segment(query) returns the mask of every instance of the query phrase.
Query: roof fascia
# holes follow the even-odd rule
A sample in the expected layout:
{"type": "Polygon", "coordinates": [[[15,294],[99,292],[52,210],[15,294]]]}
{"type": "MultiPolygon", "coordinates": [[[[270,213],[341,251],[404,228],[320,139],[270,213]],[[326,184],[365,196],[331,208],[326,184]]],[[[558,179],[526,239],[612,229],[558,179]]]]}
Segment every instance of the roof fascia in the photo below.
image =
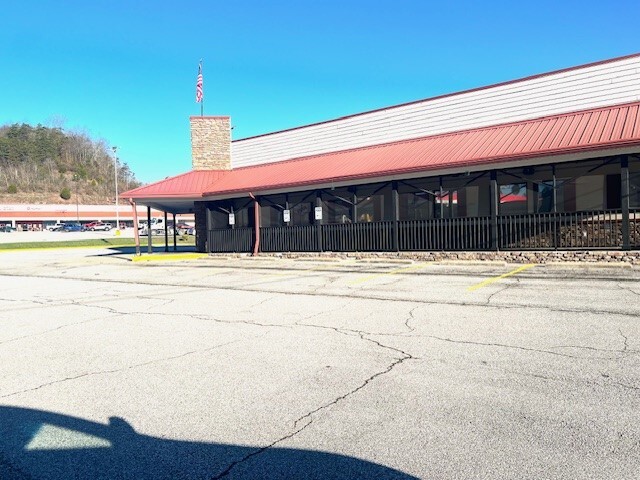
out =
{"type": "Polygon", "coordinates": [[[556,164],[601,157],[617,155],[640,153],[640,146],[612,148],[544,156],[512,160],[501,160],[473,165],[461,166],[388,175],[365,177],[349,180],[328,182],[290,187],[262,190],[241,191],[231,192],[220,195],[206,195],[200,200],[222,200],[247,196],[251,193],[255,195],[268,195],[351,186],[374,183],[449,175],[479,172],[505,168],[516,168],[528,166],[536,166],[555,163],[556,164]]]}

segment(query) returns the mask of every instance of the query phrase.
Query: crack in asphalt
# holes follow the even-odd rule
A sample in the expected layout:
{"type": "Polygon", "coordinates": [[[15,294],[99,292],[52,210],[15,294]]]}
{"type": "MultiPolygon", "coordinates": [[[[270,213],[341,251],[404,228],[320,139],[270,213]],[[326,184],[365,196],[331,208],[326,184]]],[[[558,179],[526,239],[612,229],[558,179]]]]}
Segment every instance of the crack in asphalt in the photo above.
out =
{"type": "Polygon", "coordinates": [[[409,298],[386,297],[381,295],[372,295],[367,291],[371,295],[355,295],[351,293],[324,291],[320,293],[307,291],[301,292],[274,289],[266,291],[249,288],[245,288],[238,286],[229,286],[217,285],[213,287],[209,285],[191,284],[174,284],[166,282],[161,283],[155,282],[144,282],[139,280],[92,278],[80,277],[68,277],[62,278],[51,275],[44,275],[9,273],[0,273],[0,276],[31,278],[42,278],[47,279],[54,278],[58,280],[78,280],[91,282],[118,283],[153,286],[151,287],[163,286],[198,290],[205,289],[211,290],[256,292],[304,296],[316,296],[348,298],[359,300],[378,300],[388,302],[419,303],[427,305],[444,305],[478,307],[501,309],[520,309],[524,308],[544,310],[554,313],[582,313],[625,316],[637,319],[638,313],[634,311],[618,311],[598,309],[578,308],[563,308],[558,306],[538,305],[506,304],[499,304],[474,301],[458,301],[450,300],[446,301],[442,299],[432,300],[409,298]]]}
{"type": "Polygon", "coordinates": [[[2,345],[27,338],[31,338],[43,335],[66,328],[84,324],[101,320],[111,316],[102,317],[61,325],[54,328],[42,331],[37,332],[32,334],[12,338],[4,341],[0,341],[0,345],[2,345]]]}
{"type": "Polygon", "coordinates": [[[619,328],[618,330],[620,334],[623,338],[624,342],[623,343],[623,349],[620,351],[624,352],[628,351],[628,337],[621,331],[623,330],[619,328]]]}
{"type": "Polygon", "coordinates": [[[479,342],[467,340],[458,340],[449,338],[430,335],[415,335],[416,337],[429,338],[445,342],[457,344],[471,345],[502,348],[519,350],[531,352],[541,353],[570,358],[579,359],[588,359],[591,357],[581,357],[557,352],[514,345],[503,344],[490,342],[479,342]]]}
{"type": "Polygon", "coordinates": [[[483,368],[490,368],[491,370],[519,376],[538,379],[546,381],[556,382],[564,384],[596,386],[602,388],[609,388],[616,385],[631,390],[640,390],[640,387],[629,385],[613,380],[606,374],[601,372],[601,376],[611,380],[609,380],[604,383],[580,379],[575,379],[568,377],[557,377],[534,373],[525,372],[497,367],[486,366],[483,368]]]}
{"type": "MultiPolygon", "coordinates": [[[[360,338],[367,342],[372,343],[381,348],[402,354],[400,358],[396,358],[383,370],[377,372],[367,378],[355,388],[312,410],[295,420],[293,424],[293,431],[265,446],[260,448],[238,460],[231,463],[221,472],[210,479],[217,480],[225,477],[230,474],[234,468],[252,458],[268,450],[276,445],[297,435],[308,427],[313,423],[313,415],[325,410],[355,394],[377,378],[389,373],[397,366],[410,359],[416,359],[412,355],[400,349],[383,344],[375,340],[366,337],[367,333],[362,331],[348,330],[348,332],[358,333],[360,338]],[[299,426],[302,421],[304,423],[299,426]]],[[[350,336],[354,336],[338,328],[307,324],[300,324],[300,326],[312,327],[332,330],[340,334],[350,336]]]]}
{"type": "MultiPolygon", "coordinates": [[[[630,349],[628,347],[628,337],[624,335],[621,329],[618,329],[619,334],[623,337],[623,349],[613,349],[599,348],[590,346],[572,345],[566,345],[552,346],[548,348],[553,349],[578,349],[594,351],[600,352],[615,353],[619,353],[627,355],[634,355],[640,353],[640,350],[630,349]]],[[[608,359],[614,359],[613,357],[608,359]]]]}
{"type": "Polygon", "coordinates": [[[414,307],[409,311],[409,315],[406,319],[404,323],[405,327],[407,328],[407,332],[405,333],[411,333],[415,331],[415,327],[410,326],[410,321],[415,320],[415,316],[414,314],[415,310],[416,310],[422,306],[418,305],[414,307]]]}
{"type": "Polygon", "coordinates": [[[492,298],[510,288],[516,284],[508,283],[507,284],[498,290],[494,292],[488,296],[486,301],[486,305],[490,305],[492,298]]]}
{"type": "Polygon", "coordinates": [[[206,353],[213,350],[232,344],[240,342],[242,340],[233,340],[235,341],[228,342],[203,349],[195,350],[172,356],[159,358],[136,364],[130,365],[116,369],[95,371],[96,372],[88,372],[69,377],[64,378],[45,383],[38,386],[25,389],[7,394],[0,395],[0,398],[6,398],[21,394],[38,390],[52,385],[87,377],[121,372],[138,368],[161,362],[179,359],[190,355],[206,353]]]}
{"type": "Polygon", "coordinates": [[[617,286],[617,287],[621,289],[629,292],[634,294],[635,295],[640,296],[640,292],[638,292],[627,286],[621,285],[623,284],[618,283],[617,286]]]}

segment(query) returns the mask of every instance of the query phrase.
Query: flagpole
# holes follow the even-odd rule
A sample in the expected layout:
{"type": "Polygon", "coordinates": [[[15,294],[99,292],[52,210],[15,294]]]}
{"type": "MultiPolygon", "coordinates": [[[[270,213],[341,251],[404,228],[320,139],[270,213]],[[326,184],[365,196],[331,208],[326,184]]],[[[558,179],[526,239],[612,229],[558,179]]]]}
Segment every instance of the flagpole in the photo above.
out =
{"type": "MultiPolygon", "coordinates": [[[[204,103],[204,94],[201,101],[201,117],[203,117],[204,103]]],[[[203,61],[201,58],[200,63],[200,70],[202,73],[202,67],[203,61]]]]}

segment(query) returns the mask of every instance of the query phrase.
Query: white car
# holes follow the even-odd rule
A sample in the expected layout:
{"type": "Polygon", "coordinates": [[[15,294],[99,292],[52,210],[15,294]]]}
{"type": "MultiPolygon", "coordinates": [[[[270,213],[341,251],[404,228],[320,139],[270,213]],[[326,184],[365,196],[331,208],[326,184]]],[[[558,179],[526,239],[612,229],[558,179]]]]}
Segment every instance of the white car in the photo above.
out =
{"type": "Polygon", "coordinates": [[[110,223],[100,222],[95,222],[95,223],[89,225],[89,230],[94,231],[107,231],[111,230],[112,226],[110,223]]]}
{"type": "Polygon", "coordinates": [[[47,226],[46,229],[46,230],[51,231],[61,231],[63,227],[64,223],[62,222],[57,222],[56,224],[47,226]]]}

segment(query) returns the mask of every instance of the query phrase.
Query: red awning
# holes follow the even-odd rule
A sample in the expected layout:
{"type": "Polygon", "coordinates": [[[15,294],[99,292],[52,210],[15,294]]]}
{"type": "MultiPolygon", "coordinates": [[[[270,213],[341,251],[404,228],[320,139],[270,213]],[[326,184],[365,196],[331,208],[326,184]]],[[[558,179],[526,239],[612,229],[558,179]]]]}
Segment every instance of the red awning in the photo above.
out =
{"type": "Polygon", "coordinates": [[[469,130],[318,155],[225,171],[194,171],[122,194],[131,198],[163,198],[215,196],[275,190],[370,178],[382,178],[393,175],[424,173],[450,168],[461,168],[486,165],[490,166],[522,159],[633,146],[640,146],[640,101],[634,103],[552,116],[531,120],[469,130]]]}

